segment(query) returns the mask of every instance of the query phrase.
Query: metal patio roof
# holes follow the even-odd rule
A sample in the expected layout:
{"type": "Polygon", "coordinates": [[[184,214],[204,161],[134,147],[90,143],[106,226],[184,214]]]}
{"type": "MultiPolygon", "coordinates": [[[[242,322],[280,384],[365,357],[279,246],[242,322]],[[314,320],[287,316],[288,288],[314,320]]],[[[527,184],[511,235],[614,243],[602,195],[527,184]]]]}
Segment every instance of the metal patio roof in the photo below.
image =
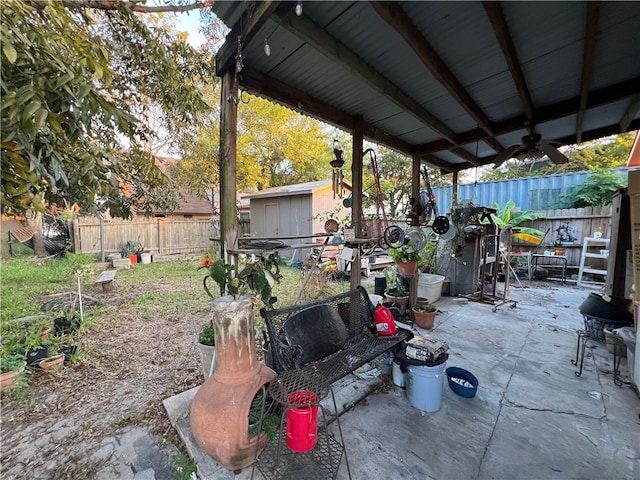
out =
{"type": "Polygon", "coordinates": [[[517,143],[527,132],[525,125],[528,121],[544,139],[572,144],[640,128],[640,2],[412,2],[304,1],[301,16],[294,14],[296,2],[214,2],[213,11],[231,30],[217,55],[218,76],[241,62],[237,78],[240,89],[263,96],[351,132],[357,117],[363,117],[365,138],[410,155],[418,154],[423,162],[450,172],[492,163],[498,151],[517,143]],[[271,56],[264,54],[265,41],[270,45],[271,56]]]}

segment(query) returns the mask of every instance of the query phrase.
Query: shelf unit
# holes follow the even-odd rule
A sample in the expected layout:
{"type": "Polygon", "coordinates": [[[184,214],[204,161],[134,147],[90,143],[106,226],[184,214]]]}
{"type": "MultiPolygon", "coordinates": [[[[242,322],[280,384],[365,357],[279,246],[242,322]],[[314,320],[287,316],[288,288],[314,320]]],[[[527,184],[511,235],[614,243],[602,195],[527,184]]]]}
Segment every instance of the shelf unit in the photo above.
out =
{"type": "Polygon", "coordinates": [[[608,255],[604,255],[600,254],[600,250],[609,250],[610,239],[585,237],[584,239],[577,282],[577,286],[590,287],[599,287],[605,284],[605,277],[607,274],[607,268],[599,269],[590,267],[588,263],[589,259],[601,259],[608,260],[608,255]],[[593,274],[603,276],[603,281],[595,281],[583,279],[584,274],[593,274]],[[588,249],[598,248],[598,253],[594,253],[588,249]]]}

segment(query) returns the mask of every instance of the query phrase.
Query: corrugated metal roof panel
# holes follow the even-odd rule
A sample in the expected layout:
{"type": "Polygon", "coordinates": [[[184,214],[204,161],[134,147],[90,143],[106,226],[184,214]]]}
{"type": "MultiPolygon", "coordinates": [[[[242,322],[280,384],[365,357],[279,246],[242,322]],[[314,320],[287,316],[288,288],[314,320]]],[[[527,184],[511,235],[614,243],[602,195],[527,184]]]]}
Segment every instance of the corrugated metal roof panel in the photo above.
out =
{"type": "Polygon", "coordinates": [[[285,196],[298,195],[311,194],[318,188],[330,184],[331,180],[321,180],[321,181],[301,183],[299,184],[268,188],[256,193],[245,196],[251,198],[264,198],[285,196]]]}

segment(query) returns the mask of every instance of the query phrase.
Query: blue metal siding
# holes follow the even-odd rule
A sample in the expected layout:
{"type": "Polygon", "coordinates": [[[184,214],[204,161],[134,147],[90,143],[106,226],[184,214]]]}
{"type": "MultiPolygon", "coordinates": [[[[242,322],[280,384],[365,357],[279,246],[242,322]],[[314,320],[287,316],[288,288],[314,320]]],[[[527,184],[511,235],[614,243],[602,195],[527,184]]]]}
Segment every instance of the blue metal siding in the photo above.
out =
{"type": "MultiPolygon", "coordinates": [[[[460,184],[458,193],[459,203],[471,201],[477,206],[489,206],[496,202],[501,205],[510,200],[514,200],[517,206],[524,210],[543,210],[569,208],[568,201],[563,200],[562,196],[570,193],[590,176],[590,172],[580,172],[537,177],[533,177],[473,184],[460,184]]],[[[446,213],[451,206],[452,186],[434,187],[433,192],[436,196],[438,212],[446,213]]],[[[619,169],[615,171],[621,176],[626,176],[629,169],[619,169]]]]}

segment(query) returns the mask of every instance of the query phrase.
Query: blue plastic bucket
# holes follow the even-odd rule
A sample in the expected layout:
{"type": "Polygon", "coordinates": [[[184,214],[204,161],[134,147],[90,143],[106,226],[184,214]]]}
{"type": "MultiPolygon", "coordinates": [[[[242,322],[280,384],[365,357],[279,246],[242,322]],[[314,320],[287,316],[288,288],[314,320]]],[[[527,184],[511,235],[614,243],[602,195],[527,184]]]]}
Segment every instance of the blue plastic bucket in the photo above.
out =
{"type": "Polygon", "coordinates": [[[428,412],[436,412],[441,408],[443,391],[444,373],[446,366],[446,361],[441,364],[432,367],[407,365],[406,386],[407,396],[410,404],[417,409],[428,412]]]}

